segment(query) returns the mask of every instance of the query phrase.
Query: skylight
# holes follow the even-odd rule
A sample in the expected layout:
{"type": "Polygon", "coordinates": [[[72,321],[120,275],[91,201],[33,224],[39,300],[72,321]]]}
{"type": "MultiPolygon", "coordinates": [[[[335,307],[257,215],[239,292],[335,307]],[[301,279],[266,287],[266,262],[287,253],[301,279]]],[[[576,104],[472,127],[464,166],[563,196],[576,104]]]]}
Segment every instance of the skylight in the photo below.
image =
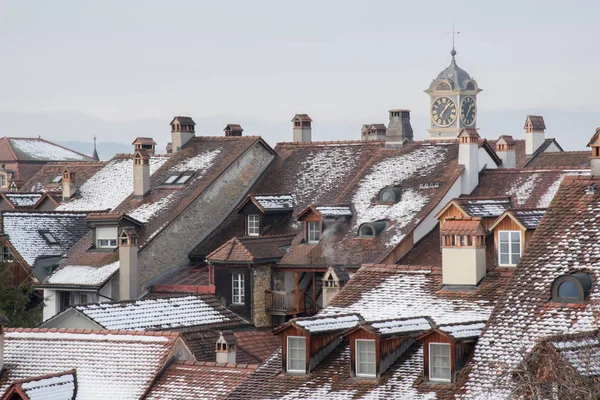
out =
{"type": "Polygon", "coordinates": [[[172,184],[181,176],[179,175],[173,175],[166,179],[165,184],[172,184]]]}
{"type": "Polygon", "coordinates": [[[52,181],[52,183],[60,183],[62,180],[62,174],[58,174],[52,181]]]}
{"type": "Polygon", "coordinates": [[[184,184],[188,182],[192,176],[192,174],[188,173],[186,174],[178,174],[169,176],[165,181],[164,184],[169,185],[179,185],[184,184]]]}
{"type": "Polygon", "coordinates": [[[45,239],[48,244],[57,244],[58,242],[50,232],[46,231],[40,231],[41,236],[45,239]]]}
{"type": "Polygon", "coordinates": [[[185,184],[191,177],[191,175],[183,175],[174,183],[179,184],[185,184]]]}

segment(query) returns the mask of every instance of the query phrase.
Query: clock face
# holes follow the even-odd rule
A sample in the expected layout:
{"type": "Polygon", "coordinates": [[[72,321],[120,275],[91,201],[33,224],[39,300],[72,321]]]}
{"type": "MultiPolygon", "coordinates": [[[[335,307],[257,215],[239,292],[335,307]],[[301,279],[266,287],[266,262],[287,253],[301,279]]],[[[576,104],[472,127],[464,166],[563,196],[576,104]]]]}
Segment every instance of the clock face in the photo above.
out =
{"type": "Polygon", "coordinates": [[[456,106],[455,102],[451,99],[446,97],[440,97],[434,101],[431,112],[432,118],[437,125],[441,127],[446,127],[452,124],[456,119],[456,106]]]}
{"type": "Polygon", "coordinates": [[[462,121],[465,125],[470,126],[474,123],[476,116],[476,106],[475,101],[473,97],[465,97],[461,103],[461,111],[460,115],[462,121]]]}

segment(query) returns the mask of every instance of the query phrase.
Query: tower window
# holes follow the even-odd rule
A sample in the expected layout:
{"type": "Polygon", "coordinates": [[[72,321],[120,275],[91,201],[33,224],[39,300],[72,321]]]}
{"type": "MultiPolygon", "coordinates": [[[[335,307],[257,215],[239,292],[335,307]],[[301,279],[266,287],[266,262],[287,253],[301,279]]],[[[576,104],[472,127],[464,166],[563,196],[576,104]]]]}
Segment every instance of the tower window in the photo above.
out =
{"type": "Polygon", "coordinates": [[[438,91],[450,91],[451,89],[450,85],[446,82],[441,82],[437,84],[436,89],[438,91]]]}
{"type": "Polygon", "coordinates": [[[475,86],[473,82],[468,82],[466,86],[466,90],[475,90],[475,86]]]}

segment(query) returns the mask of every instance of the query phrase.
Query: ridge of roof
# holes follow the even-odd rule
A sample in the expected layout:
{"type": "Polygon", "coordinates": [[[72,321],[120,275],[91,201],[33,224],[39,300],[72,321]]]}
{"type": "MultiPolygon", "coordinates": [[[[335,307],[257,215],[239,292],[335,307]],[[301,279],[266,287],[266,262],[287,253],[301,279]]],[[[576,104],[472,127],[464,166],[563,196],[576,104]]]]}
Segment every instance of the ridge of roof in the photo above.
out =
{"type": "Polygon", "coordinates": [[[128,330],[108,330],[104,329],[100,330],[85,329],[79,328],[6,328],[4,332],[11,333],[64,333],[88,335],[88,334],[107,335],[141,336],[159,336],[173,338],[173,340],[182,336],[178,331],[150,331],[128,330]]]}
{"type": "Polygon", "coordinates": [[[228,368],[243,369],[250,369],[254,370],[258,368],[259,364],[230,363],[223,363],[204,361],[177,360],[173,360],[172,364],[179,365],[194,366],[203,367],[201,366],[210,367],[228,368]]]}
{"type": "Polygon", "coordinates": [[[44,379],[71,374],[76,374],[76,369],[71,369],[60,372],[50,373],[34,376],[28,378],[16,380],[11,383],[11,385],[20,384],[28,382],[36,381],[44,379]]]}
{"type": "Polygon", "coordinates": [[[506,174],[514,174],[536,172],[545,172],[568,171],[583,171],[590,170],[590,167],[554,166],[550,167],[526,167],[506,169],[507,168],[490,169],[486,169],[483,173],[506,174]]]}

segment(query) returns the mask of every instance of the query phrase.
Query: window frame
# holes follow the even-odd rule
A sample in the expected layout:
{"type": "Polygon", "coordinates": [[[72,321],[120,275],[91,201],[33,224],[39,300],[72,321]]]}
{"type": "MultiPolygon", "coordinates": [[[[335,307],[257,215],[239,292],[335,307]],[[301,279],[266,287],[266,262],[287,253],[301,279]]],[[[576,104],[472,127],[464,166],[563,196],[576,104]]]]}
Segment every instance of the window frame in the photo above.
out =
{"type": "Polygon", "coordinates": [[[430,381],[435,382],[441,382],[445,383],[452,382],[452,361],[451,346],[449,343],[433,342],[428,343],[429,349],[428,359],[429,366],[428,377],[430,381]],[[443,346],[447,346],[448,351],[449,365],[449,379],[445,379],[435,378],[432,377],[433,363],[433,357],[432,346],[434,345],[443,346]]]}
{"type": "Polygon", "coordinates": [[[231,296],[232,304],[237,305],[245,305],[245,275],[242,273],[232,273],[232,291],[231,296]],[[236,289],[238,289],[238,293],[236,295],[236,289]]]}
{"type": "Polygon", "coordinates": [[[516,266],[520,260],[522,256],[522,241],[523,243],[522,236],[522,232],[518,230],[498,230],[498,250],[497,248],[498,255],[498,266],[516,266]],[[519,260],[513,264],[512,261],[513,255],[516,255],[512,251],[512,234],[517,232],[519,239],[519,260]],[[502,241],[501,237],[502,233],[508,233],[508,253],[503,253],[501,250],[501,245],[502,241]],[[502,254],[508,254],[509,262],[507,263],[502,263],[502,254]]]}
{"type": "Polygon", "coordinates": [[[258,214],[248,214],[246,220],[246,232],[248,236],[260,236],[260,215],[258,214]],[[251,217],[256,217],[256,221],[251,222],[251,217]],[[256,229],[255,231],[251,231],[251,227],[256,229]]]}
{"type": "Polygon", "coordinates": [[[291,335],[287,336],[286,343],[286,370],[288,373],[301,374],[306,374],[306,356],[307,342],[306,337],[302,336],[295,336],[291,335]],[[304,344],[304,349],[302,361],[303,361],[304,368],[300,370],[298,369],[294,369],[290,368],[290,362],[292,359],[290,355],[290,339],[301,339],[304,344]]]}
{"type": "Polygon", "coordinates": [[[97,249],[114,249],[118,247],[118,227],[114,226],[100,226],[95,228],[95,233],[94,231],[95,239],[95,245],[97,249]],[[111,230],[110,235],[108,233],[108,228],[111,230]],[[108,243],[102,243],[106,241],[108,243]]]}
{"type": "MultiPolygon", "coordinates": [[[[356,377],[363,378],[377,378],[377,356],[376,341],[373,339],[355,339],[355,373],[356,377]],[[373,345],[373,362],[374,370],[373,374],[365,373],[361,373],[359,367],[361,362],[360,357],[359,342],[370,343],[373,345]]],[[[362,363],[365,364],[370,361],[363,361],[362,363]]]]}
{"type": "Polygon", "coordinates": [[[1,262],[5,262],[9,263],[14,261],[14,258],[12,253],[10,249],[6,245],[2,247],[1,262]]]}
{"type": "Polygon", "coordinates": [[[322,230],[320,221],[307,221],[307,242],[310,243],[318,243],[321,239],[322,230]],[[311,240],[311,233],[315,233],[317,234],[317,238],[311,240]],[[311,230],[311,226],[316,226],[316,230],[311,230]]]}
{"type": "Polygon", "coordinates": [[[55,245],[59,244],[58,240],[54,237],[50,231],[46,230],[40,230],[39,233],[46,242],[47,244],[51,245],[55,245]]]}

